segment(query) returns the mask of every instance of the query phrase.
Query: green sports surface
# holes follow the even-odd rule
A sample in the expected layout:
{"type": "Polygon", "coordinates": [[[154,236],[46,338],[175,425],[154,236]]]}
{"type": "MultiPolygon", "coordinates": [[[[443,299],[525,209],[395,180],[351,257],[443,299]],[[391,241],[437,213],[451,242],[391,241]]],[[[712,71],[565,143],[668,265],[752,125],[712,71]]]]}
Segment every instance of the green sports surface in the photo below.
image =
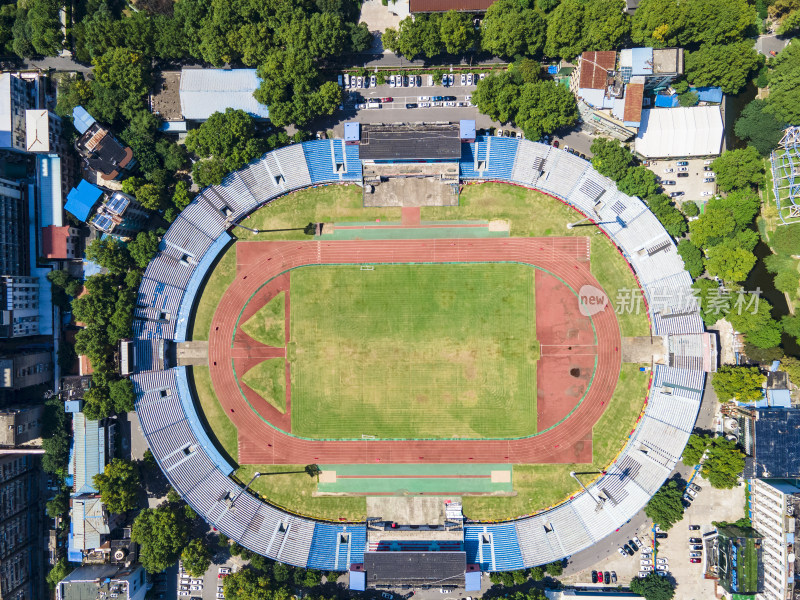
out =
{"type": "Polygon", "coordinates": [[[534,285],[535,269],[521,264],[375,265],[371,271],[357,266],[312,266],[292,270],[290,277],[290,322],[291,422],[293,435],[317,439],[359,439],[364,436],[386,439],[504,438],[526,436],[536,432],[536,361],[540,352],[536,338],[534,285]]]}
{"type": "Polygon", "coordinates": [[[324,493],[374,495],[394,495],[406,493],[417,494],[509,494],[513,492],[513,466],[508,464],[480,464],[354,464],[320,465],[322,472],[335,473],[335,477],[321,477],[317,492],[324,493]]]}

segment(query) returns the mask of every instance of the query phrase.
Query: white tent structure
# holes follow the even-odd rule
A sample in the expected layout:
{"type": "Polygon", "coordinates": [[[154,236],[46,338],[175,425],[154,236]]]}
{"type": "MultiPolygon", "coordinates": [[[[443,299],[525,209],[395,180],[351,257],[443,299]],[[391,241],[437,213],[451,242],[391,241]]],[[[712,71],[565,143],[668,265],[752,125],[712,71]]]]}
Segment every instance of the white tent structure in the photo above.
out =
{"type": "Polygon", "coordinates": [[[643,109],[641,122],[635,142],[635,151],[646,158],[679,158],[701,156],[715,156],[720,154],[724,131],[724,125],[719,105],[709,106],[643,109]]]}

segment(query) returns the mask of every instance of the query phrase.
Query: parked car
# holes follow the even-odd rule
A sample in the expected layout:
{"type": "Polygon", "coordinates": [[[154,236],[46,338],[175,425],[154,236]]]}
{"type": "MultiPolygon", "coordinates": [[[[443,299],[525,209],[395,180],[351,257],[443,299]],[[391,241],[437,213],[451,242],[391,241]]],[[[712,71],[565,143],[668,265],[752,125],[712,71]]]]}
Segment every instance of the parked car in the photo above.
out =
{"type": "MultiPolygon", "coordinates": [[[[690,483],[688,487],[691,489],[693,489],[697,492],[700,492],[702,489],[702,487],[694,483],[690,483]]],[[[697,529],[699,529],[699,526],[693,526],[697,529]]]]}
{"type": "Polygon", "coordinates": [[[618,550],[618,551],[623,557],[626,556],[627,556],[626,552],[623,547],[619,547],[618,550]]]}
{"type": "Polygon", "coordinates": [[[697,492],[694,490],[690,488],[686,490],[686,492],[693,500],[696,496],[697,492]]]}
{"type": "MultiPolygon", "coordinates": [[[[698,525],[689,525],[689,530],[692,531],[696,531],[700,530],[700,526],[698,525]]],[[[690,484],[693,485],[695,484],[690,484]]]]}
{"type": "Polygon", "coordinates": [[[457,103],[449,101],[448,102],[444,102],[444,105],[448,107],[455,107],[457,103]]]}
{"type": "Polygon", "coordinates": [[[201,591],[203,590],[203,586],[201,585],[194,585],[189,589],[192,591],[201,591]]]}
{"type": "Polygon", "coordinates": [[[604,576],[602,571],[598,571],[597,576],[598,581],[599,583],[603,583],[604,581],[604,576]]]}
{"type": "Polygon", "coordinates": [[[607,571],[606,571],[603,573],[604,577],[604,581],[606,584],[610,584],[611,582],[611,577],[609,572],[607,571]]]}
{"type": "Polygon", "coordinates": [[[516,135],[517,139],[524,139],[524,134],[521,132],[517,132],[516,135]]]}
{"type": "Polygon", "coordinates": [[[665,168],[664,171],[664,173],[673,173],[674,171],[674,169],[672,168],[665,168]]]}
{"type": "Polygon", "coordinates": [[[552,146],[556,148],[559,148],[559,142],[558,140],[554,140],[552,143],[552,146]]]}
{"type": "Polygon", "coordinates": [[[699,558],[690,558],[690,563],[700,563],[701,561],[701,559],[699,558]]]}
{"type": "Polygon", "coordinates": [[[640,539],[636,536],[634,536],[633,539],[638,549],[643,547],[643,545],[640,539]]]}
{"type": "Polygon", "coordinates": [[[428,96],[419,96],[418,99],[420,101],[429,101],[430,99],[430,97],[428,96]]]}
{"type": "Polygon", "coordinates": [[[712,170],[713,169],[709,166],[707,165],[703,167],[703,170],[707,172],[711,172],[712,170]]]}
{"type": "Polygon", "coordinates": [[[422,85],[422,76],[417,75],[416,78],[417,87],[421,87],[422,85]]]}
{"type": "Polygon", "coordinates": [[[418,108],[418,104],[416,103],[408,103],[404,106],[408,109],[413,109],[418,108]]]}
{"type": "Polygon", "coordinates": [[[378,103],[371,103],[367,105],[368,110],[369,109],[378,109],[382,108],[382,104],[378,103]]]}
{"type": "Polygon", "coordinates": [[[688,167],[682,166],[680,167],[678,167],[678,171],[681,172],[688,172],[688,167]]]}
{"type": "Polygon", "coordinates": [[[434,84],[433,76],[432,75],[428,75],[427,78],[427,85],[431,88],[434,84]]]}
{"type": "MultiPolygon", "coordinates": [[[[674,198],[679,197],[684,195],[684,192],[671,192],[669,197],[674,198]]],[[[656,537],[659,538],[662,534],[656,534],[656,537]]],[[[666,537],[666,534],[663,534],[663,538],[664,537],[666,537]]]]}
{"type": "Polygon", "coordinates": [[[480,79],[483,80],[488,75],[485,73],[481,73],[480,75],[480,79]]]}
{"type": "Polygon", "coordinates": [[[597,583],[598,581],[598,575],[597,571],[592,570],[591,575],[592,583],[597,583]]]}
{"type": "Polygon", "coordinates": [[[674,180],[664,180],[660,182],[663,185],[676,185],[676,181],[674,180]]]}
{"type": "Polygon", "coordinates": [[[652,561],[648,559],[641,559],[639,564],[643,566],[652,565],[652,561]]]}
{"type": "Polygon", "coordinates": [[[462,73],[460,77],[461,85],[464,86],[467,84],[466,74],[462,73]]]}
{"type": "Polygon", "coordinates": [[[440,96],[436,96],[432,97],[432,99],[434,102],[440,102],[444,100],[444,97],[440,96]]]}
{"type": "Polygon", "coordinates": [[[645,566],[641,566],[640,569],[642,571],[653,571],[653,567],[648,565],[643,565],[645,566]]]}
{"type": "Polygon", "coordinates": [[[203,579],[201,578],[191,579],[191,583],[195,585],[203,585],[203,579]]]}
{"type": "Polygon", "coordinates": [[[648,572],[644,571],[639,571],[638,576],[640,578],[645,578],[648,574],[648,572]]]}
{"type": "Polygon", "coordinates": [[[500,129],[498,129],[495,134],[498,137],[503,137],[504,133],[504,130],[500,129]]]}
{"type": "Polygon", "coordinates": [[[713,183],[715,182],[715,178],[708,178],[708,177],[703,179],[703,183],[713,183]]]}
{"type": "Polygon", "coordinates": [[[409,80],[408,76],[403,76],[402,79],[402,83],[403,87],[408,87],[409,84],[409,80]]]}
{"type": "Polygon", "coordinates": [[[677,164],[680,167],[688,167],[689,164],[688,161],[678,161],[677,164]]]}
{"type": "Polygon", "coordinates": [[[664,565],[668,564],[668,560],[664,558],[657,558],[656,561],[657,564],[664,564],[664,565]]]}
{"type": "Polygon", "coordinates": [[[711,196],[712,194],[712,192],[710,191],[704,191],[700,193],[701,198],[702,197],[711,196]]]}
{"type": "Polygon", "coordinates": [[[455,96],[444,96],[443,99],[445,101],[454,101],[458,98],[455,96]]]}
{"type": "Polygon", "coordinates": [[[395,77],[396,76],[392,75],[388,77],[388,82],[391,88],[396,86],[395,77]]]}
{"type": "Polygon", "coordinates": [[[677,172],[677,177],[682,178],[689,177],[689,173],[683,172],[679,172],[678,174],[677,172]]]}
{"type": "Polygon", "coordinates": [[[395,98],[391,97],[385,97],[380,99],[380,102],[389,103],[393,102],[395,98]]]}
{"type": "Polygon", "coordinates": [[[611,571],[610,576],[611,574],[611,583],[616,583],[617,581],[617,576],[615,572],[616,571],[611,571]]]}
{"type": "Polygon", "coordinates": [[[691,546],[690,544],[690,549],[694,551],[701,551],[703,550],[703,546],[698,544],[692,544],[691,546]]]}
{"type": "Polygon", "coordinates": [[[711,159],[706,159],[708,160],[704,160],[704,165],[709,165],[713,163],[713,160],[711,159]]]}
{"type": "Polygon", "coordinates": [[[668,570],[668,566],[667,565],[659,564],[655,566],[655,569],[658,571],[666,571],[668,570]]]}
{"type": "Polygon", "coordinates": [[[629,544],[626,544],[622,547],[624,548],[626,553],[630,556],[632,556],[634,555],[634,551],[629,544]]]}
{"type": "Polygon", "coordinates": [[[383,592],[382,591],[381,596],[387,600],[393,600],[394,597],[393,594],[387,593],[388,592],[383,592]]]}
{"type": "Polygon", "coordinates": [[[702,558],[702,553],[698,552],[690,552],[689,555],[690,558],[698,558],[698,559],[702,558]]]}
{"type": "Polygon", "coordinates": [[[416,87],[416,76],[411,76],[410,75],[409,80],[410,87],[416,87]]]}
{"type": "Polygon", "coordinates": [[[689,543],[692,544],[702,544],[702,540],[699,538],[689,538],[689,543]]]}
{"type": "Polygon", "coordinates": [[[372,75],[370,78],[370,86],[372,87],[376,87],[377,83],[377,79],[375,75],[372,75]]]}
{"type": "MultiPolygon", "coordinates": [[[[666,539],[668,538],[668,534],[663,532],[659,533],[655,534],[656,539],[666,539]]],[[[675,197],[679,196],[683,194],[683,192],[674,192],[669,196],[674,197],[675,197]],[[673,194],[677,194],[677,196],[675,195],[673,194]]]]}
{"type": "Polygon", "coordinates": [[[382,99],[378,98],[368,98],[366,102],[370,104],[375,103],[380,103],[382,99]]]}

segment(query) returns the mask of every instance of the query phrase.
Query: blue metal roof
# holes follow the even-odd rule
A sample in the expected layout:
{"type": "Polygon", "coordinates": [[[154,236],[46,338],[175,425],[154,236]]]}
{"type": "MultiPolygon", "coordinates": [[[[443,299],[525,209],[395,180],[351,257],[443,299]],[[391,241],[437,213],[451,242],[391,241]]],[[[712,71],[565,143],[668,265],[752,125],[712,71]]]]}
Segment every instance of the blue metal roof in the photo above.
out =
{"type": "Polygon", "coordinates": [[[465,573],[465,591],[480,591],[481,587],[481,571],[469,571],[465,573]]]}
{"type": "Polygon", "coordinates": [[[559,69],[557,65],[549,65],[547,69],[548,70],[548,74],[554,75],[558,73],[559,69]]]}
{"type": "Polygon", "coordinates": [[[677,107],[679,104],[678,98],[676,94],[670,95],[659,95],[661,94],[655,96],[655,107],[660,108],[670,108],[677,107]]]}
{"type": "Polygon", "coordinates": [[[72,189],[68,194],[65,209],[81,221],[86,222],[91,211],[103,193],[101,189],[85,180],[81,180],[77,187],[72,189]]]}
{"type": "Polygon", "coordinates": [[[80,134],[82,134],[97,121],[81,106],[76,106],[73,110],[73,115],[74,125],[80,134]]]}
{"type": "Polygon", "coordinates": [[[460,120],[460,139],[465,140],[474,140],[476,136],[476,125],[475,120],[460,120]]]}
{"type": "Polygon", "coordinates": [[[362,571],[349,571],[349,589],[357,591],[365,591],[366,579],[366,573],[362,571]]]}
{"type": "Polygon", "coordinates": [[[360,123],[356,122],[349,123],[344,123],[344,137],[345,141],[356,141],[360,140],[360,123]]]}
{"type": "Polygon", "coordinates": [[[61,158],[57,155],[37,155],[36,159],[37,169],[37,184],[40,200],[40,228],[51,226],[63,227],[63,199],[61,189],[61,158]]]}
{"type": "Polygon", "coordinates": [[[94,476],[105,471],[105,428],[100,426],[99,421],[86,419],[83,413],[75,413],[73,419],[74,451],[74,495],[99,493],[93,483],[94,476]]]}
{"type": "Polygon", "coordinates": [[[653,72],[653,47],[647,48],[633,48],[631,53],[632,59],[632,70],[631,74],[634,76],[641,75],[651,75],[653,72]]]}
{"type": "Polygon", "coordinates": [[[721,87],[698,87],[693,89],[698,95],[700,102],[718,103],[722,103],[723,93],[721,87]]]}

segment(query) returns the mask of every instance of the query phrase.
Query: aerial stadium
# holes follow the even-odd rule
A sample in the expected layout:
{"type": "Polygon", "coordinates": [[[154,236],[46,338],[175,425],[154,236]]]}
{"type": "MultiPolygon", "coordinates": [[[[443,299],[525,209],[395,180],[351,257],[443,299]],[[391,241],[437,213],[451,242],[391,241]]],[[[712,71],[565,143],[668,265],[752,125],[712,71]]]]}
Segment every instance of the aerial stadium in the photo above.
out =
{"type": "Polygon", "coordinates": [[[250,550],[287,564],[329,571],[349,571],[352,589],[409,584],[474,588],[481,572],[516,570],[560,560],[600,541],[641,509],[676,466],[695,422],[716,350],[692,301],[691,280],[668,233],[640,199],[628,196],[576,155],[532,141],[476,135],[473,121],[452,124],[372,125],[346,124],[344,139],[320,140],[279,148],[201,192],[171,225],[139,288],[130,357],[140,425],[164,474],[189,505],[213,527],[250,550]]]}

